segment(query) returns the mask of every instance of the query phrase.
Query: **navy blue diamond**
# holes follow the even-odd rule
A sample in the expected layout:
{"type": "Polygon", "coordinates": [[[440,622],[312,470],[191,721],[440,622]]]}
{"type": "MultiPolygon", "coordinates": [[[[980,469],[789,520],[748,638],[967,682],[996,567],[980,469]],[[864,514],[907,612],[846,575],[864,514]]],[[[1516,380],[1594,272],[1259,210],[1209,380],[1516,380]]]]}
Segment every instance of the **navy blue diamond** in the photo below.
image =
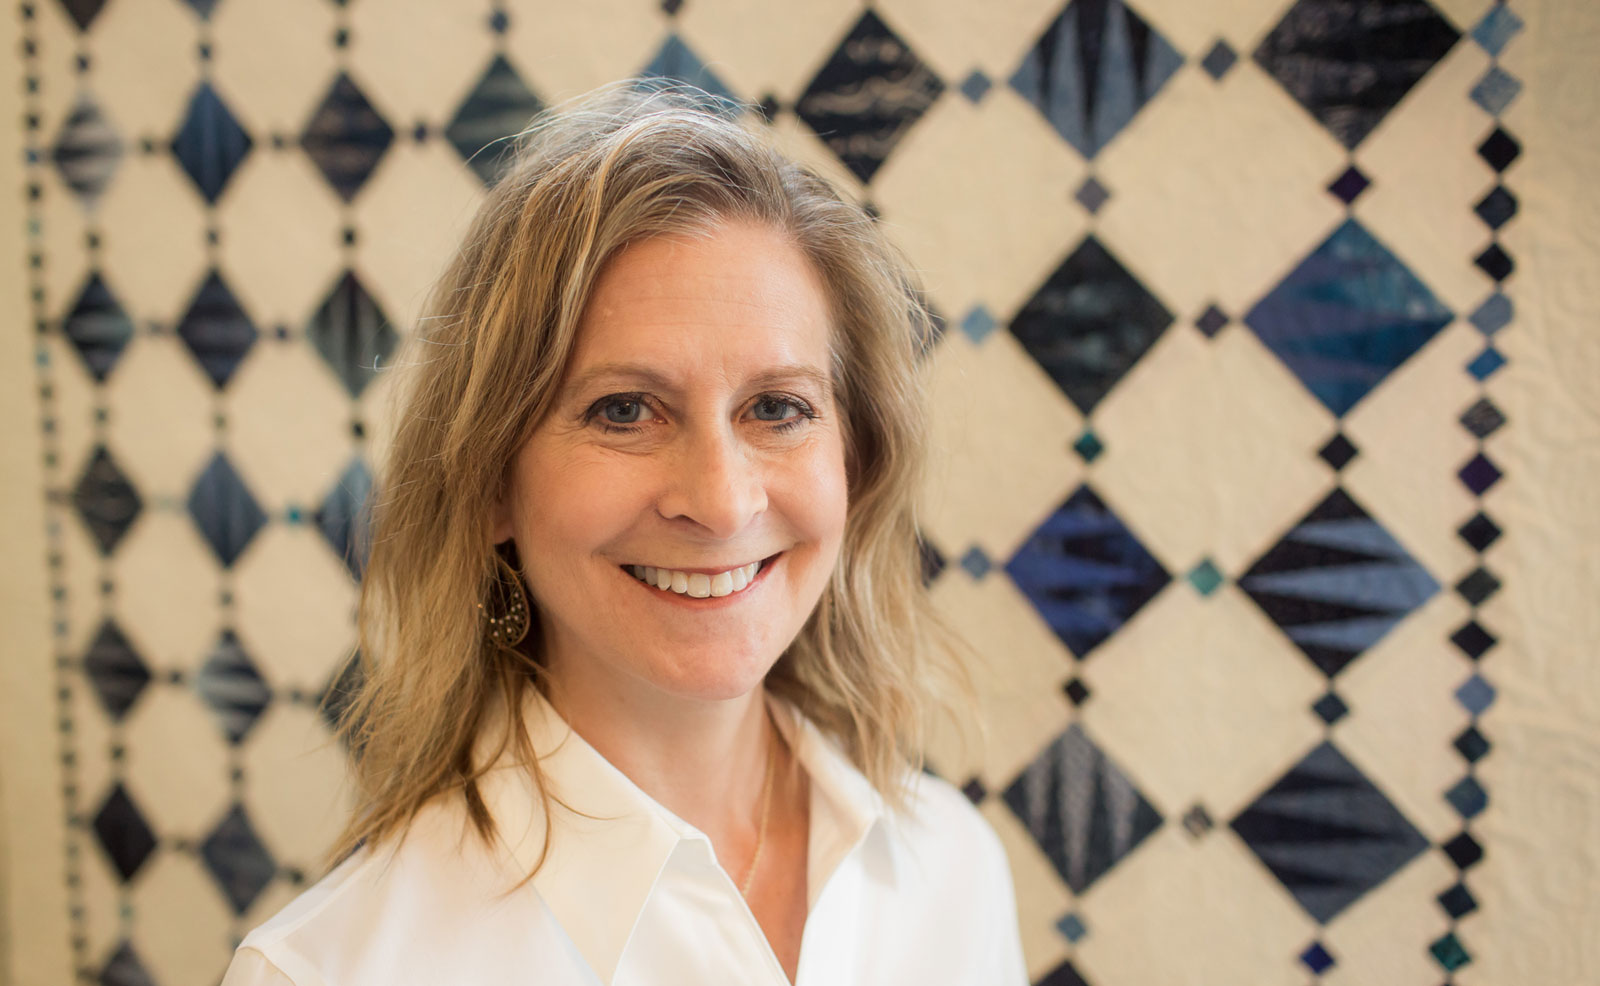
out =
{"type": "Polygon", "coordinates": [[[1481,220],[1491,229],[1497,230],[1517,214],[1518,206],[1515,196],[1503,186],[1497,186],[1478,203],[1475,209],[1481,220]]]}
{"type": "Polygon", "coordinates": [[[388,318],[352,271],[346,270],[313,315],[306,331],[314,347],[338,377],[352,398],[358,398],[397,346],[398,337],[388,318]]]}
{"type": "Polygon", "coordinates": [[[1467,831],[1463,831],[1440,847],[1458,869],[1465,870],[1471,868],[1484,858],[1484,848],[1467,831]]]}
{"type": "Polygon", "coordinates": [[[193,486],[186,505],[201,533],[224,567],[231,567],[266,521],[266,517],[224,454],[218,451],[193,486]]]}
{"type": "Polygon", "coordinates": [[[1480,511],[1461,526],[1457,531],[1458,535],[1476,551],[1482,552],[1495,542],[1501,534],[1501,528],[1497,525],[1485,514],[1480,511]]]}
{"type": "Polygon", "coordinates": [[[1237,55],[1233,48],[1223,39],[1219,38],[1201,62],[1202,68],[1215,80],[1219,80],[1233,67],[1237,60],[1237,55]]]}
{"type": "Polygon", "coordinates": [[[1344,717],[1348,712],[1348,706],[1337,694],[1330,690],[1319,699],[1311,708],[1326,724],[1331,725],[1344,717]]]}
{"type": "Polygon", "coordinates": [[[1487,754],[1491,748],[1491,744],[1476,726],[1470,726],[1454,739],[1453,744],[1461,756],[1469,763],[1475,763],[1487,754]]]}
{"type": "Polygon", "coordinates": [[[217,271],[213,268],[196,293],[178,326],[177,333],[218,390],[223,389],[256,341],[257,330],[217,271]]]}
{"type": "Polygon", "coordinates": [[[139,959],[130,942],[123,940],[104,965],[98,978],[99,986],[155,986],[155,982],[139,959]]]}
{"type": "Polygon", "coordinates": [[[1239,586],[1320,670],[1332,678],[1437,592],[1440,586],[1405,549],[1343,490],[1336,488],[1236,581],[1239,586]]]}
{"type": "Polygon", "coordinates": [[[862,183],[868,183],[897,143],[941,94],[945,85],[869,7],[855,23],[796,103],[795,113],[813,129],[862,183]]]}
{"type": "Polygon", "coordinates": [[[1232,821],[1232,828],[1316,921],[1325,924],[1424,850],[1429,843],[1361,772],[1330,743],[1322,742],[1232,821]]]}
{"type": "Polygon", "coordinates": [[[89,94],[80,95],[63,126],[50,156],[68,186],[88,205],[94,204],[109,182],[123,153],[122,142],[89,94]]]}
{"type": "Polygon", "coordinates": [[[346,73],[342,71],[307,124],[301,136],[302,144],[327,181],[346,202],[353,200],[393,141],[393,130],[346,73]]]}
{"type": "Polygon", "coordinates": [[[1463,883],[1458,882],[1437,896],[1441,906],[1450,917],[1458,920],[1477,908],[1477,903],[1470,891],[1463,883]]]}
{"type": "Polygon", "coordinates": [[[702,91],[708,98],[696,98],[706,109],[731,117],[739,115],[743,109],[739,100],[719,77],[675,34],[670,34],[650,62],[638,75],[642,81],[665,80],[674,83],[684,83],[702,91]]]}
{"type": "Polygon", "coordinates": [[[1090,986],[1087,982],[1075,968],[1069,959],[1063,962],[1038,982],[1034,986],[1090,986]]]}
{"type": "Polygon", "coordinates": [[[120,721],[153,677],[145,663],[113,619],[107,618],[89,647],[83,661],[84,670],[99,700],[114,721],[120,721]]]}
{"type": "Polygon", "coordinates": [[[1334,415],[1341,417],[1452,320],[1452,313],[1394,256],[1352,218],[1346,221],[1243,319],[1278,357],[1334,415]]]}
{"type": "Polygon", "coordinates": [[[1480,496],[1497,482],[1503,474],[1494,463],[1480,452],[1457,472],[1464,485],[1476,495],[1480,496]]]}
{"type": "Polygon", "coordinates": [[[103,555],[110,556],[142,511],[142,499],[104,445],[97,445],[72,492],[72,502],[103,555]]]}
{"type": "Polygon", "coordinates": [[[1109,760],[1077,723],[1073,723],[1030,763],[1003,793],[1003,800],[1022,823],[1074,893],[1080,895],[1127,856],[1163,823],[1162,817],[1121,769],[1109,760]]]}
{"type": "Polygon", "coordinates": [[[1229,317],[1213,302],[1195,321],[1195,325],[1209,338],[1213,337],[1230,322],[1229,317]]]}
{"type": "Polygon", "coordinates": [[[156,848],[156,840],[144,818],[121,783],[117,783],[93,819],[92,827],[124,883],[132,878],[156,848]]]}
{"type": "Polygon", "coordinates": [[[236,169],[251,149],[252,141],[208,83],[202,81],[192,97],[183,123],[173,142],[173,150],[182,167],[208,202],[215,203],[236,169]]]}
{"type": "Polygon", "coordinates": [[[1255,51],[1255,60],[1347,148],[1354,149],[1456,43],[1460,34],[1424,0],[1388,0],[1380,6],[1369,7],[1344,0],[1297,0],[1255,51]]]}
{"type": "Polygon", "coordinates": [[[1488,398],[1480,398],[1460,416],[1459,420],[1466,429],[1476,437],[1484,438],[1496,431],[1506,423],[1506,417],[1488,398]]]}
{"type": "Polygon", "coordinates": [[[362,511],[372,491],[372,479],[364,461],[358,457],[352,461],[315,513],[314,520],[327,542],[339,556],[354,577],[359,580],[364,569],[367,552],[365,516],[362,511]]]}
{"type": "Polygon", "coordinates": [[[200,855],[204,864],[238,915],[242,915],[274,876],[276,868],[273,858],[259,840],[241,804],[236,803],[201,844],[200,855]]]}
{"type": "Polygon", "coordinates": [[[215,714],[224,734],[232,744],[238,745],[252,728],[271,700],[271,691],[232,630],[225,628],[196,678],[196,687],[202,698],[215,714]]]}
{"type": "Polygon", "coordinates": [[[1370,181],[1355,165],[1351,165],[1333,182],[1328,187],[1329,192],[1347,205],[1352,203],[1370,185],[1370,181]]]}
{"type": "Polygon", "coordinates": [[[1497,172],[1502,172],[1520,155],[1520,146],[1517,141],[1501,128],[1497,126],[1476,149],[1480,157],[1497,172]]]}
{"type": "Polygon", "coordinates": [[[81,32],[86,32],[93,21],[104,5],[105,0],[61,0],[61,4],[81,32]]]}
{"type": "Polygon", "coordinates": [[[1315,974],[1320,974],[1335,964],[1334,959],[1320,942],[1314,942],[1300,955],[1300,960],[1315,974]]]}
{"type": "Polygon", "coordinates": [[[1515,265],[1510,255],[1497,243],[1491,243],[1480,255],[1475,258],[1475,262],[1479,268],[1496,281],[1503,281],[1514,271],[1515,265]]]}
{"type": "Polygon", "coordinates": [[[104,382],[112,370],[134,331],[132,323],[98,271],[92,271],[71,311],[63,320],[62,331],[82,358],[86,367],[97,381],[104,382]]]}
{"type": "Polygon", "coordinates": [[[1011,332],[1082,413],[1088,414],[1173,322],[1173,316],[1094,236],[1089,236],[1070,254],[1018,312],[1009,326],[1011,332]]]}
{"type": "Polygon", "coordinates": [[[1006,565],[1007,573],[1071,652],[1081,660],[1114,633],[1170,581],[1170,576],[1088,486],[1081,486],[1033,533],[1006,565]]]}
{"type": "Polygon", "coordinates": [[[527,86],[504,55],[497,55],[456,113],[445,131],[446,138],[486,185],[495,181],[507,155],[495,144],[509,145],[508,138],[523,131],[533,116],[543,108],[541,101],[527,86]]]}
{"type": "Polygon", "coordinates": [[[1124,129],[1182,64],[1183,58],[1158,32],[1120,0],[1071,0],[1037,40],[1010,79],[1011,86],[1043,115],[1052,127],[1086,158],[1092,158],[1124,129]]]}

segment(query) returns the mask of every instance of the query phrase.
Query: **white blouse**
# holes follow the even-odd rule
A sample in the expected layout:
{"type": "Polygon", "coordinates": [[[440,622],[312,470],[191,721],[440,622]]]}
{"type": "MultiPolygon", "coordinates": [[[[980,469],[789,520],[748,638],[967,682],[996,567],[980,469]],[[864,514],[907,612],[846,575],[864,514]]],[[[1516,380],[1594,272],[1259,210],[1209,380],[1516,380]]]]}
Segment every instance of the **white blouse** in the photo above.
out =
{"type": "MultiPolygon", "coordinates": [[[[491,848],[469,827],[462,798],[434,799],[418,814],[398,848],[358,851],[242,940],[222,986],[397,986],[401,984],[537,984],[541,986],[787,985],[787,977],[734,882],[718,863],[708,837],[654,801],[568,727],[536,691],[526,708],[529,733],[551,791],[580,814],[552,805],[550,854],[531,882],[511,891],[536,861],[544,833],[539,801],[526,771],[506,758],[480,781],[480,791],[501,833],[491,848]]],[[[808,901],[795,986],[965,986],[1026,986],[1008,859],[993,830],[962,794],[938,778],[919,774],[908,812],[893,813],[833,742],[785,702],[773,699],[773,718],[810,778],[808,901]]]]}

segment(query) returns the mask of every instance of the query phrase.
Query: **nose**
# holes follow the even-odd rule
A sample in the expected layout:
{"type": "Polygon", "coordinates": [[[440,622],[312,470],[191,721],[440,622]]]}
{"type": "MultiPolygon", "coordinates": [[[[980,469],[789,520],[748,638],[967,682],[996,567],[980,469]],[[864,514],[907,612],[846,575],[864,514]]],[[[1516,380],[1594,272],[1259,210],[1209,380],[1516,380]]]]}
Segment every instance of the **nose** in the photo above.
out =
{"type": "Polygon", "coordinates": [[[763,468],[755,453],[738,440],[728,427],[698,429],[684,436],[677,453],[667,458],[664,488],[656,509],[668,520],[683,519],[691,522],[709,536],[724,540],[736,536],[767,508],[767,493],[763,468]]]}

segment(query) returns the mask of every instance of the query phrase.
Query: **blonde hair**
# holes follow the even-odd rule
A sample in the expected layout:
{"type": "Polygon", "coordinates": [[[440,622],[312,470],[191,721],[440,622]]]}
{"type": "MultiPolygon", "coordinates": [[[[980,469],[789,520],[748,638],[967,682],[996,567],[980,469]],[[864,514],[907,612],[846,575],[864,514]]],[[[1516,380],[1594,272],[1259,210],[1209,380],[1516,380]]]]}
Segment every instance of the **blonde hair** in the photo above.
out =
{"type": "Polygon", "coordinates": [[[891,806],[903,806],[906,780],[922,765],[927,728],[941,710],[957,723],[971,689],[960,640],[934,611],[924,580],[915,509],[925,462],[925,408],[917,355],[933,330],[915,278],[870,217],[814,174],[779,155],[765,135],[705,106],[706,94],[679,86],[610,85],[539,116],[523,134],[427,303],[427,314],[395,364],[401,378],[391,440],[370,507],[370,547],[358,607],[360,682],[338,722],[352,755],[357,805],[329,860],[401,834],[428,799],[459,790],[478,833],[491,840],[496,831],[476,784],[491,761],[474,760],[480,732],[497,722],[496,758],[511,745],[545,792],[521,716],[524,688],[542,687],[537,618],[519,650],[495,646],[485,635],[483,610],[496,605],[497,551],[520,572],[514,547],[490,545],[491,511],[515,454],[549,409],[574,348],[576,327],[598,273],[609,258],[634,241],[661,234],[704,234],[729,221],[758,222],[785,233],[814,266],[830,298],[835,393],[844,437],[849,503],[839,561],[809,620],[767,676],[766,684],[833,737],[891,806]]]}

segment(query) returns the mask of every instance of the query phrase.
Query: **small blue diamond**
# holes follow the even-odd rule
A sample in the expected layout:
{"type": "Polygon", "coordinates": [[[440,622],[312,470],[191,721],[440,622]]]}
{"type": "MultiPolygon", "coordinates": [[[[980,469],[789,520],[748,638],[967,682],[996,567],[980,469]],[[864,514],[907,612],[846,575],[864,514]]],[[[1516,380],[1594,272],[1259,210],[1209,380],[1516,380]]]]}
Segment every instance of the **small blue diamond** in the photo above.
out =
{"type": "Polygon", "coordinates": [[[974,69],[960,85],[960,91],[971,102],[975,104],[979,103],[993,85],[988,77],[980,70],[974,69]]]}
{"type": "Polygon", "coordinates": [[[1506,360],[1497,350],[1491,346],[1487,348],[1466,367],[1475,379],[1482,381],[1490,376],[1505,364],[1506,360]]]}
{"type": "Polygon", "coordinates": [[[1469,319],[1474,326],[1486,336],[1491,336],[1510,322],[1515,312],[1511,301],[1504,293],[1496,292],[1484,301],[1472,314],[1469,319]]]}
{"type": "Polygon", "coordinates": [[[1335,964],[1333,958],[1319,942],[1315,942],[1301,954],[1300,959],[1312,972],[1319,975],[1335,964]]]}
{"type": "Polygon", "coordinates": [[[1488,799],[1487,793],[1471,775],[1465,777],[1445,793],[1445,798],[1464,820],[1473,818],[1486,807],[1488,799]]]}
{"type": "Polygon", "coordinates": [[[1312,710],[1328,725],[1332,725],[1348,713],[1348,706],[1336,693],[1329,691],[1312,705],[1312,710]]]}
{"type": "Polygon", "coordinates": [[[1479,715],[1493,703],[1496,694],[1494,688],[1479,675],[1473,675],[1454,693],[1458,701],[1470,714],[1479,715]]]}
{"type": "Polygon", "coordinates": [[[1058,921],[1056,926],[1058,931],[1070,942],[1076,944],[1087,934],[1087,929],[1076,914],[1069,912],[1058,921]]]}
{"type": "Polygon", "coordinates": [[[974,545],[964,554],[959,563],[974,579],[981,579],[992,569],[992,564],[987,556],[980,547],[974,545]]]}
{"type": "Polygon", "coordinates": [[[1471,99],[1487,112],[1493,115],[1498,115],[1517,97],[1522,87],[1522,83],[1497,65],[1493,65],[1473,89],[1470,94],[1471,99]]]}
{"type": "Polygon", "coordinates": [[[1505,46],[1523,27],[1523,21],[1504,4],[1496,4],[1471,32],[1473,39],[1491,55],[1498,56],[1505,46]]]}
{"type": "Polygon", "coordinates": [[[1230,45],[1224,40],[1219,38],[1208,54],[1204,58],[1201,63],[1205,71],[1215,80],[1220,81],[1225,74],[1233,67],[1237,60],[1237,55],[1230,45]]]}
{"type": "Polygon", "coordinates": [[[974,343],[980,343],[996,328],[996,322],[984,305],[980,304],[973,307],[961,321],[960,328],[974,343]]]}

